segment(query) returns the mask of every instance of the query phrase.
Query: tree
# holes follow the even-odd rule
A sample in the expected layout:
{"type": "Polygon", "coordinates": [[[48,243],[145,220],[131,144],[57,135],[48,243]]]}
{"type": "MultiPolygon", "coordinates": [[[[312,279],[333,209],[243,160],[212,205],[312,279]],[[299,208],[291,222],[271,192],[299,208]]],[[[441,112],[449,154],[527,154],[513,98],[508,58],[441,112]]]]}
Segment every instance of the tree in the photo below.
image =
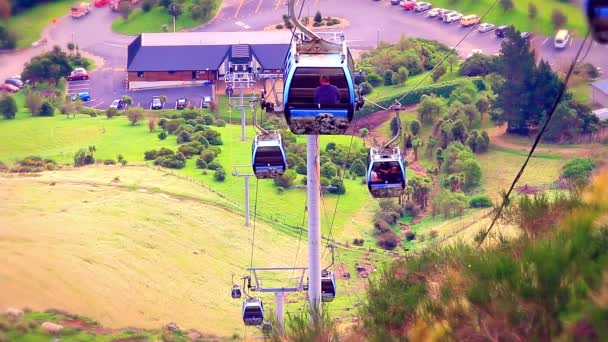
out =
{"type": "Polygon", "coordinates": [[[107,109],[105,113],[107,118],[110,119],[113,117],[118,116],[119,114],[118,109],[113,107],[111,107],[107,109]]]}
{"type": "Polygon", "coordinates": [[[319,26],[322,23],[323,19],[320,11],[317,11],[314,17],[314,22],[318,24],[319,26]]]}
{"type": "Polygon", "coordinates": [[[120,12],[122,17],[125,21],[128,20],[129,17],[133,10],[133,8],[129,1],[123,0],[124,1],[120,1],[118,6],[119,12],[120,12]]]}
{"type": "Polygon", "coordinates": [[[130,96],[126,95],[124,95],[121,99],[122,102],[127,106],[129,106],[133,104],[133,100],[130,96]]]}
{"type": "Polygon", "coordinates": [[[275,185],[286,189],[292,187],[294,184],[296,177],[297,179],[297,173],[294,171],[296,170],[288,169],[284,174],[275,178],[274,179],[275,185]]]}
{"type": "Polygon", "coordinates": [[[409,76],[409,72],[408,69],[403,66],[400,66],[397,71],[397,73],[399,76],[399,83],[402,84],[406,82],[409,76]]]}
{"type": "Polygon", "coordinates": [[[417,161],[418,159],[418,150],[423,144],[422,138],[416,137],[412,139],[412,146],[414,153],[414,160],[417,161]]]}
{"type": "Polygon", "coordinates": [[[471,56],[464,61],[461,65],[459,71],[459,75],[471,77],[476,76],[484,76],[497,71],[497,57],[488,55],[477,53],[471,56]]]}
{"type": "Polygon", "coordinates": [[[144,0],[142,3],[142,11],[144,12],[148,12],[153,8],[156,3],[156,0],[144,0]]]}
{"type": "Polygon", "coordinates": [[[337,175],[337,169],[336,165],[331,162],[328,162],[321,166],[320,173],[321,176],[327,178],[327,179],[331,179],[337,175]]]}
{"type": "Polygon", "coordinates": [[[435,96],[423,95],[417,109],[418,118],[420,122],[426,125],[430,125],[446,111],[446,104],[444,99],[435,96]]]}
{"type": "Polygon", "coordinates": [[[453,65],[457,63],[458,61],[458,55],[455,53],[453,53],[448,56],[447,61],[450,66],[450,75],[454,74],[453,73],[453,65]]]}
{"type": "Polygon", "coordinates": [[[118,154],[117,156],[117,160],[121,165],[122,166],[124,167],[128,162],[126,159],[125,160],[122,154],[118,154]]]}
{"type": "Polygon", "coordinates": [[[421,125],[419,121],[417,120],[412,120],[409,126],[410,130],[414,136],[417,136],[420,131],[421,127],[421,125]]]}
{"type": "Polygon", "coordinates": [[[397,85],[401,84],[401,81],[398,73],[394,73],[393,71],[392,75],[391,82],[393,85],[397,85]]]}
{"type": "Polygon", "coordinates": [[[17,106],[16,102],[13,97],[5,93],[0,96],[0,114],[6,119],[14,119],[18,109],[17,106]]]}
{"type": "Polygon", "coordinates": [[[438,81],[439,77],[440,78],[445,74],[446,70],[446,68],[444,64],[441,64],[433,71],[431,75],[434,84],[435,83],[438,81]]]}
{"type": "Polygon", "coordinates": [[[140,107],[132,107],[127,109],[126,114],[128,120],[132,123],[130,124],[135,125],[144,118],[144,110],[140,107]]]}
{"type": "Polygon", "coordinates": [[[167,8],[171,5],[172,1],[173,0],[159,0],[159,5],[165,8],[167,8]]]}
{"type": "Polygon", "coordinates": [[[453,136],[455,140],[459,141],[462,143],[464,143],[467,137],[467,129],[465,125],[462,120],[457,120],[453,123],[452,128],[452,136],[453,136]]]}
{"type": "Polygon", "coordinates": [[[439,169],[441,169],[441,167],[444,161],[443,149],[440,147],[438,147],[435,153],[435,157],[437,162],[438,168],[439,169]]]}
{"type": "Polygon", "coordinates": [[[506,12],[511,10],[515,7],[514,6],[513,0],[500,0],[500,5],[504,12],[506,12]]]}
{"type": "Polygon", "coordinates": [[[217,168],[214,173],[214,179],[217,181],[222,182],[225,180],[226,176],[226,172],[223,168],[219,167],[221,168],[217,168]]]}
{"type": "Polygon", "coordinates": [[[367,172],[366,166],[365,166],[364,162],[359,159],[358,159],[354,161],[350,168],[350,170],[354,175],[359,176],[365,176],[367,172]]]}
{"type": "Polygon", "coordinates": [[[15,32],[9,29],[5,23],[1,20],[0,21],[0,48],[5,49],[14,49],[16,46],[17,40],[17,36],[15,32]]]}
{"type": "Polygon", "coordinates": [[[40,55],[34,57],[26,64],[21,76],[22,79],[27,79],[34,81],[46,80],[55,83],[62,77],[67,77],[71,72],[73,68],[70,58],[59,46],[54,46],[52,50],[40,55]]]}
{"type": "Polygon", "coordinates": [[[55,109],[52,104],[48,101],[44,101],[42,104],[38,113],[38,115],[43,116],[54,116],[55,110],[55,109]]]}
{"type": "Polygon", "coordinates": [[[361,137],[365,139],[368,135],[369,133],[369,129],[365,128],[361,128],[359,131],[359,132],[361,136],[361,137]]]}
{"type": "Polygon", "coordinates": [[[152,132],[156,129],[158,118],[157,116],[150,114],[148,116],[148,127],[150,132],[152,132]]]}
{"type": "Polygon", "coordinates": [[[43,101],[42,97],[36,92],[35,92],[31,90],[26,90],[26,99],[25,97],[26,106],[30,111],[32,115],[38,115],[41,106],[43,101]]]}
{"type": "Polygon", "coordinates": [[[158,135],[158,138],[161,140],[165,140],[167,137],[168,136],[166,131],[165,130],[161,131],[158,135]]]}
{"type": "Polygon", "coordinates": [[[530,115],[536,112],[536,109],[530,107],[531,97],[533,93],[535,69],[535,62],[533,52],[530,51],[528,44],[524,41],[519,32],[514,30],[507,33],[507,38],[503,41],[500,53],[499,62],[499,72],[504,80],[495,86],[495,92],[497,96],[495,104],[496,108],[501,110],[495,112],[493,119],[498,122],[507,122],[507,132],[519,134],[527,134],[528,130],[527,122],[530,115]]]}
{"type": "Polygon", "coordinates": [[[480,165],[475,159],[468,159],[463,163],[464,181],[464,188],[468,190],[479,185],[481,180],[482,173],[480,165]]]}
{"type": "Polygon", "coordinates": [[[95,163],[94,152],[95,154],[96,150],[95,146],[89,146],[88,149],[80,148],[74,156],[74,166],[78,167],[86,165],[90,165],[95,163]]]}
{"type": "Polygon", "coordinates": [[[537,16],[538,15],[538,11],[536,5],[531,2],[528,5],[528,16],[530,20],[534,20],[537,16]]]}
{"type": "Polygon", "coordinates": [[[176,18],[182,15],[183,12],[182,7],[178,2],[172,2],[167,9],[168,13],[172,16],[176,18]]]}
{"type": "Polygon", "coordinates": [[[578,183],[586,183],[590,177],[591,173],[595,167],[595,163],[591,159],[583,158],[573,158],[564,165],[562,169],[562,177],[571,181],[578,183]]]}
{"type": "Polygon", "coordinates": [[[366,95],[370,94],[373,90],[373,86],[368,82],[362,82],[360,85],[361,91],[361,95],[366,95]]]}
{"type": "Polygon", "coordinates": [[[563,27],[567,22],[567,18],[559,9],[555,9],[552,11],[551,20],[553,25],[555,29],[559,29],[563,27]]]}
{"type": "Polygon", "coordinates": [[[75,44],[71,42],[70,42],[67,44],[67,48],[69,51],[71,55],[75,49],[75,44]]]}
{"type": "Polygon", "coordinates": [[[393,85],[392,80],[393,82],[393,74],[394,74],[392,70],[386,70],[384,74],[384,85],[387,86],[393,85]]]}
{"type": "Polygon", "coordinates": [[[480,119],[483,126],[483,118],[484,114],[488,112],[490,110],[491,106],[491,101],[489,95],[486,93],[482,93],[478,98],[476,103],[475,104],[476,107],[480,114],[480,119]]]}
{"type": "Polygon", "coordinates": [[[528,109],[529,114],[526,119],[527,126],[537,126],[540,122],[551,109],[557,97],[562,86],[562,82],[558,75],[552,70],[550,64],[542,59],[535,72],[534,77],[530,102],[528,109]]]}

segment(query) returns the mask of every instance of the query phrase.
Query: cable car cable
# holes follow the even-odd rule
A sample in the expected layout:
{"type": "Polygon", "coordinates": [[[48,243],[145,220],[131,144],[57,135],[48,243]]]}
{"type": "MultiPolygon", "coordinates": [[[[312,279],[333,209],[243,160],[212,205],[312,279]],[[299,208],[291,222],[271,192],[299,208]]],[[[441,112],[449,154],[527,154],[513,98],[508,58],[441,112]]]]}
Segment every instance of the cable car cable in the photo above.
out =
{"type": "MultiPolygon", "coordinates": [[[[258,195],[259,191],[258,190],[259,183],[259,179],[256,178],[256,191],[254,209],[254,217],[253,221],[252,240],[251,250],[250,261],[250,268],[253,268],[254,244],[255,244],[255,236],[257,217],[257,213],[258,195]]],[[[250,278],[252,273],[250,269],[250,278]]]]}
{"type": "Polygon", "coordinates": [[[301,243],[304,229],[304,225],[306,218],[307,208],[305,204],[302,220],[302,222],[299,228],[300,230],[297,246],[297,247],[294,260],[294,264],[291,277],[293,277],[295,272],[295,268],[296,266],[300,248],[301,243]]]}
{"type": "Polygon", "coordinates": [[[546,120],[535,139],[533,144],[524,162],[514,179],[509,189],[505,195],[501,204],[488,229],[483,232],[483,235],[477,245],[479,249],[495,225],[496,222],[501,215],[506,204],[508,203],[510,195],[523,173],[537,146],[551,119],[565,92],[569,80],[585,43],[589,37],[591,31],[588,30],[583,42],[580,47],[570,66],[565,78],[563,81],[557,97],[554,102],[551,109],[547,114],[546,120]]]}

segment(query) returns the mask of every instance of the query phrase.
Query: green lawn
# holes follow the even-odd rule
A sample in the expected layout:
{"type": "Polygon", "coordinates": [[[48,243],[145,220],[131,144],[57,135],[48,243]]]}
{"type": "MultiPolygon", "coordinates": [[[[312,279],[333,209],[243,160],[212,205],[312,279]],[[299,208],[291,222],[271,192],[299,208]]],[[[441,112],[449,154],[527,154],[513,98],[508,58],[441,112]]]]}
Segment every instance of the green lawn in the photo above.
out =
{"type": "Polygon", "coordinates": [[[57,0],[52,2],[44,2],[30,9],[13,16],[8,19],[8,27],[18,34],[17,48],[24,48],[28,47],[35,41],[39,39],[44,28],[51,23],[52,19],[58,19],[62,16],[68,14],[70,7],[75,1],[73,0],[57,0]]]}
{"type": "MultiPolygon", "coordinates": [[[[389,97],[404,93],[418,84],[429,72],[425,72],[411,77],[402,85],[381,86],[375,87],[371,93],[365,96],[367,98],[373,101],[377,101],[383,98],[389,97]]],[[[447,65],[446,73],[438,79],[437,83],[448,81],[458,78],[459,65],[454,64],[452,74],[449,69],[449,65],[447,65]]],[[[427,86],[433,84],[432,77],[428,76],[419,86],[420,87],[427,86]]]]}
{"type": "MultiPolygon", "coordinates": [[[[163,32],[163,25],[167,25],[169,31],[173,31],[173,17],[169,15],[164,7],[156,6],[146,13],[140,8],[135,9],[131,14],[127,20],[120,18],[116,19],[112,24],[112,29],[116,32],[129,35],[137,35],[143,32],[163,32]]],[[[196,21],[192,19],[188,11],[189,6],[193,4],[192,0],[185,0],[182,4],[183,14],[176,19],[176,31],[192,28],[203,24],[214,17],[221,3],[221,0],[215,0],[215,7],[208,19],[200,19],[196,21]]]]}
{"type": "MultiPolygon", "coordinates": [[[[497,25],[514,25],[519,31],[532,31],[539,32],[546,35],[553,36],[556,32],[552,25],[551,16],[554,9],[560,10],[567,18],[566,28],[573,30],[575,34],[582,36],[586,31],[587,26],[582,11],[579,6],[574,3],[567,3],[554,0],[513,0],[514,5],[514,9],[505,13],[498,2],[485,18],[483,22],[489,22],[497,25]],[[536,4],[538,15],[534,21],[529,19],[528,14],[528,3],[536,4]]],[[[434,7],[448,8],[459,11],[465,15],[472,14],[483,15],[494,0],[483,0],[471,1],[437,0],[432,2],[434,7]]]]}

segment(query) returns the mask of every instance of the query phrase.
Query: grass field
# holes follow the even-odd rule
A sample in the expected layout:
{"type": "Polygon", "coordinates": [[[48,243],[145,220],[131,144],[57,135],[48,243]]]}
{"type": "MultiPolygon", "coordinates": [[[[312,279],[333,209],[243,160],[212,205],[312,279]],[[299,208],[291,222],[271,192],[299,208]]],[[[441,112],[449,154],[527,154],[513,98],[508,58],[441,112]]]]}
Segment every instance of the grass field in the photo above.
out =
{"type": "MultiPolygon", "coordinates": [[[[586,24],[583,13],[580,7],[574,3],[561,2],[554,0],[513,0],[514,5],[514,9],[505,13],[500,5],[499,1],[484,19],[484,22],[489,22],[497,25],[514,25],[519,31],[532,31],[539,32],[546,35],[553,36],[556,31],[552,25],[551,16],[554,9],[560,10],[567,18],[566,28],[570,29],[577,35],[582,36],[586,31],[586,24]],[[536,5],[538,12],[537,18],[533,20],[529,19],[528,14],[528,3],[536,5]]],[[[465,15],[472,14],[476,14],[482,16],[494,1],[490,0],[469,1],[437,0],[432,2],[434,7],[448,8],[459,11],[465,15]]]]}
{"type": "MultiPolygon", "coordinates": [[[[129,35],[137,35],[143,32],[163,32],[163,25],[167,25],[169,31],[173,31],[173,17],[169,15],[164,7],[156,6],[146,13],[140,8],[135,9],[128,19],[118,18],[112,24],[112,29],[116,32],[129,35]]],[[[215,5],[214,9],[208,18],[195,21],[191,17],[188,11],[189,6],[194,2],[187,0],[182,3],[183,14],[176,19],[176,31],[192,28],[203,24],[214,17],[221,3],[221,0],[215,0],[215,5]]]]}
{"type": "Polygon", "coordinates": [[[35,41],[39,39],[44,28],[51,23],[52,19],[57,19],[64,15],[68,14],[70,7],[74,2],[74,0],[58,0],[50,2],[44,2],[30,9],[8,18],[8,27],[18,34],[17,48],[24,48],[28,47],[35,41]]]}

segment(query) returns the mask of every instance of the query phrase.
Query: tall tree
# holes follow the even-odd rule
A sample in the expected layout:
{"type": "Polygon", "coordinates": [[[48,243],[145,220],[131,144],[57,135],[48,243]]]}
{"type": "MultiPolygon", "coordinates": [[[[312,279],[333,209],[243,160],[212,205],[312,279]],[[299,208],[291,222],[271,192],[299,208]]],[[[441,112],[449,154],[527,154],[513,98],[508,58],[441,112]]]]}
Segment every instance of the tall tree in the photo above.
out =
{"type": "Polygon", "coordinates": [[[552,107],[557,97],[562,84],[562,82],[556,73],[553,72],[548,62],[542,60],[539,65],[535,73],[533,90],[530,107],[530,114],[528,118],[528,126],[537,126],[552,107]]]}
{"type": "Polygon", "coordinates": [[[15,116],[18,109],[17,106],[16,102],[13,97],[7,94],[4,94],[0,95],[0,115],[1,115],[6,119],[13,119],[15,116]]]}
{"type": "Polygon", "coordinates": [[[499,122],[503,121],[508,123],[507,129],[508,133],[527,134],[528,131],[527,122],[530,115],[529,111],[530,97],[534,84],[535,64],[534,55],[530,50],[527,42],[525,42],[518,31],[514,30],[507,33],[507,39],[503,41],[500,53],[498,65],[500,75],[504,78],[504,82],[502,82],[496,86],[496,106],[500,108],[500,111],[496,113],[495,118],[499,122]]]}

